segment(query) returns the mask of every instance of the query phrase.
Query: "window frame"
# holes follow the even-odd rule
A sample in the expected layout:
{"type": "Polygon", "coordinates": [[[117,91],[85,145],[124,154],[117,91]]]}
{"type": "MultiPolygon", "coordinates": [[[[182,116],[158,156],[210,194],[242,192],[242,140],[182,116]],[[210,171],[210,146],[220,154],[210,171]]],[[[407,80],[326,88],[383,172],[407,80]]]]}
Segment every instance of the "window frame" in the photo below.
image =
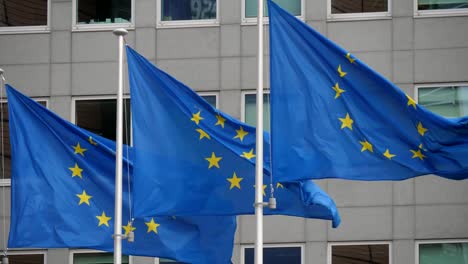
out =
{"type": "MultiPolygon", "coordinates": [[[[47,97],[34,97],[33,100],[37,102],[45,102],[45,106],[48,110],[49,108],[49,98],[47,97]]],[[[0,178],[0,187],[10,187],[11,185],[11,178],[7,178],[3,179],[0,178]]],[[[1,104],[6,103],[8,104],[8,100],[6,99],[1,99],[0,102],[1,104]]]]}
{"type": "Polygon", "coordinates": [[[51,11],[52,3],[51,5],[52,0],[47,0],[47,24],[45,25],[33,26],[21,26],[1,27],[0,25],[0,35],[3,34],[21,34],[42,33],[50,33],[51,29],[51,11]]]}
{"type": "Polygon", "coordinates": [[[413,0],[414,19],[415,18],[421,18],[436,17],[440,17],[461,16],[468,16],[468,7],[466,8],[452,9],[429,10],[418,10],[418,1],[420,0],[413,0]]]}
{"type": "Polygon", "coordinates": [[[120,28],[124,28],[128,30],[135,30],[135,0],[131,0],[131,21],[127,23],[113,23],[81,24],[77,24],[78,14],[77,16],[78,8],[78,0],[72,0],[72,26],[71,31],[74,32],[102,31],[109,31],[120,28]]]}
{"type": "Polygon", "coordinates": [[[327,249],[327,264],[332,264],[332,246],[346,246],[365,245],[388,245],[389,255],[389,262],[387,263],[392,264],[393,262],[392,241],[354,241],[352,242],[328,242],[327,249]]]}
{"type": "Polygon", "coordinates": [[[166,21],[162,21],[162,2],[160,2],[164,0],[156,0],[156,28],[179,28],[202,27],[216,27],[220,26],[220,0],[216,0],[216,19],[191,20],[184,20],[166,21]]]}
{"type": "Polygon", "coordinates": [[[468,243],[468,239],[444,239],[434,240],[430,239],[432,240],[416,240],[415,243],[415,263],[417,263],[419,264],[419,245],[424,244],[441,244],[448,243],[446,244],[455,243],[468,243]]]}
{"type": "Polygon", "coordinates": [[[392,19],[392,0],[387,0],[387,6],[388,8],[386,12],[368,12],[354,13],[336,14],[332,14],[332,10],[331,6],[332,4],[332,0],[327,0],[327,21],[342,21],[365,20],[371,20],[388,19],[392,19]]]}
{"type": "Polygon", "coordinates": [[[7,253],[8,256],[17,255],[43,255],[44,264],[47,264],[47,250],[43,249],[29,249],[25,250],[21,249],[17,249],[13,248],[14,249],[9,249],[7,253]]]}
{"type": "MultiPolygon", "coordinates": [[[[244,90],[246,91],[241,91],[241,117],[240,121],[245,123],[246,105],[246,95],[257,95],[257,92],[254,90],[244,90]]],[[[263,95],[267,94],[270,95],[270,90],[265,88],[263,91],[263,95]]],[[[271,102],[271,95],[270,97],[270,104],[271,102]]],[[[271,105],[270,108],[271,110],[271,105]]]]}
{"type": "MultiPolygon", "coordinates": [[[[246,6],[245,2],[248,0],[241,0],[241,25],[257,25],[257,19],[258,13],[256,17],[253,17],[249,18],[245,16],[246,6]]],[[[305,0],[300,0],[301,2],[301,15],[299,16],[294,16],[297,18],[303,21],[305,21],[305,0]]],[[[263,23],[266,25],[270,24],[269,23],[269,17],[264,15],[269,15],[266,13],[264,13],[263,23]]],[[[266,4],[266,0],[264,3],[266,4]]],[[[251,0],[254,1],[256,0],[251,0]]]]}
{"type": "MultiPolygon", "coordinates": [[[[103,253],[112,254],[114,253],[104,251],[89,249],[70,249],[69,252],[69,259],[68,263],[71,264],[73,264],[74,256],[76,254],[96,253],[103,253]]],[[[129,257],[129,264],[133,264],[133,258],[130,254],[129,257]]]]}
{"type": "Polygon", "coordinates": [[[216,100],[215,101],[215,108],[218,109],[219,109],[219,92],[212,92],[206,91],[208,92],[196,92],[198,95],[202,97],[207,96],[215,96],[216,100]]]}
{"type": "MultiPolygon", "coordinates": [[[[299,247],[301,250],[301,264],[305,264],[305,244],[303,243],[279,243],[277,244],[263,244],[263,248],[287,248],[291,247],[291,248],[295,247],[299,247]]],[[[245,245],[241,245],[240,260],[240,264],[245,264],[245,249],[250,248],[255,248],[254,244],[243,244],[245,245]]]]}

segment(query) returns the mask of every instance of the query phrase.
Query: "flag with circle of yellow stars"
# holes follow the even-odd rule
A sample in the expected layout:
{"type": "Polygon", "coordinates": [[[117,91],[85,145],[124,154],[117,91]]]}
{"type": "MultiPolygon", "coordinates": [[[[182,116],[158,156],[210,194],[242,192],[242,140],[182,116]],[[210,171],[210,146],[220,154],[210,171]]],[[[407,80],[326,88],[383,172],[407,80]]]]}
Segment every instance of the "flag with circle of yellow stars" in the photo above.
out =
{"type": "Polygon", "coordinates": [[[344,50],[286,11],[273,2],[269,0],[270,30],[271,109],[272,153],[273,173],[278,180],[290,180],[328,178],[338,178],[358,180],[401,180],[421,175],[434,174],[447,178],[459,180],[468,178],[468,118],[448,119],[435,114],[418,105],[414,99],[360,61],[352,54],[344,50]]]}
{"type": "MultiPolygon", "coordinates": [[[[115,167],[115,142],[97,136],[62,119],[34,101],[7,85],[12,161],[12,189],[11,220],[8,247],[13,248],[86,248],[113,252],[115,167]]],[[[132,170],[133,164],[125,158],[123,166],[123,234],[135,232],[135,242],[130,243],[123,239],[123,254],[131,255],[162,257],[188,263],[230,263],[236,225],[234,217],[154,217],[138,218],[132,222],[130,216],[127,172],[132,170]]],[[[133,155],[133,150],[129,148],[130,159],[133,155]]]]}
{"type": "MultiPolygon", "coordinates": [[[[159,215],[228,215],[253,214],[255,175],[255,128],[238,121],[213,107],[188,87],[157,68],[131,48],[127,46],[127,55],[129,67],[134,144],[135,151],[134,166],[134,210],[136,216],[159,215]]],[[[265,214],[278,214],[331,220],[334,227],[338,226],[340,222],[339,214],[334,203],[330,197],[311,181],[287,183],[269,180],[269,135],[265,132],[264,143],[265,154],[264,195],[266,201],[270,195],[270,182],[272,183],[275,196],[277,200],[278,209],[271,211],[265,208],[265,214]]]]}

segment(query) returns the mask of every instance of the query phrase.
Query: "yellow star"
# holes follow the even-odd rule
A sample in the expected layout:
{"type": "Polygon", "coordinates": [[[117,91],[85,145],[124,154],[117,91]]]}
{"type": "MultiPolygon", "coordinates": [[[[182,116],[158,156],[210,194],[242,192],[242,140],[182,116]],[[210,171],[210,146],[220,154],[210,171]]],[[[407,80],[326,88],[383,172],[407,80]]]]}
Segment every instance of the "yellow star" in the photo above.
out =
{"type": "Polygon", "coordinates": [[[90,205],[90,204],[89,200],[93,197],[88,195],[87,194],[84,189],[82,194],[76,194],[76,196],[80,198],[79,205],[83,204],[81,203],[85,203],[89,205],[90,205]]]}
{"type": "Polygon", "coordinates": [[[76,162],[75,165],[75,166],[68,169],[72,171],[72,177],[78,176],[79,177],[82,179],[82,175],[81,172],[83,171],[77,164],[76,162]]]}
{"type": "Polygon", "coordinates": [[[397,155],[395,155],[390,153],[389,149],[388,149],[382,154],[389,159],[391,159],[397,155]]]}
{"type": "Polygon", "coordinates": [[[352,125],[354,121],[350,118],[349,113],[347,113],[345,118],[340,118],[338,119],[342,122],[341,129],[343,129],[347,127],[351,130],[352,130],[352,125]]]}
{"type": "Polygon", "coordinates": [[[84,152],[88,149],[82,148],[81,147],[79,143],[78,142],[76,146],[72,146],[74,150],[74,154],[82,154],[80,155],[84,156],[84,152]]]}
{"type": "Polygon", "coordinates": [[[346,57],[350,62],[350,63],[354,63],[355,61],[356,60],[352,58],[350,53],[348,53],[347,52],[346,57]]]}
{"type": "Polygon", "coordinates": [[[339,65],[337,70],[341,78],[342,76],[342,78],[348,73],[343,71],[342,70],[341,65],[339,65]]]}
{"type": "Polygon", "coordinates": [[[240,156],[245,158],[249,160],[250,160],[256,156],[257,155],[253,154],[253,148],[248,152],[242,152],[244,153],[240,156]]]}
{"type": "Polygon", "coordinates": [[[197,111],[199,112],[195,114],[192,114],[192,116],[191,120],[195,122],[198,125],[200,121],[204,119],[203,117],[202,119],[201,115],[200,117],[201,111],[197,111]]]}
{"type": "Polygon", "coordinates": [[[156,234],[158,233],[157,228],[161,225],[159,224],[154,222],[154,217],[153,219],[152,217],[150,222],[145,222],[146,226],[147,224],[148,230],[147,228],[147,233],[154,232],[156,234]]]}
{"type": "Polygon", "coordinates": [[[209,135],[204,131],[201,129],[196,129],[197,132],[201,134],[200,135],[199,140],[202,140],[204,138],[211,139],[209,135]]]}
{"type": "Polygon", "coordinates": [[[96,216],[96,217],[99,221],[99,222],[98,226],[105,225],[108,227],[109,227],[109,223],[108,223],[111,218],[111,217],[106,216],[105,212],[103,212],[101,216],[96,216]]]}
{"type": "Polygon", "coordinates": [[[418,151],[412,150],[410,150],[413,154],[412,158],[420,158],[418,159],[423,160],[426,156],[422,154],[420,149],[416,150],[418,151]]]}
{"type": "Polygon", "coordinates": [[[335,85],[335,86],[332,87],[332,89],[336,92],[335,99],[338,99],[336,98],[340,97],[341,94],[345,92],[345,90],[341,89],[338,84],[337,82],[335,85]]]}
{"type": "Polygon", "coordinates": [[[420,121],[417,126],[418,133],[422,136],[424,136],[424,135],[427,131],[428,129],[423,127],[422,123],[420,121]]]}
{"type": "Polygon", "coordinates": [[[95,145],[96,147],[97,143],[94,141],[93,140],[93,139],[90,135],[88,139],[88,140],[90,144],[95,145]]]}
{"type": "Polygon", "coordinates": [[[218,168],[220,168],[218,162],[223,158],[221,157],[216,157],[215,153],[213,151],[211,157],[207,158],[205,158],[209,163],[209,169],[214,166],[218,168]]]}
{"type": "Polygon", "coordinates": [[[224,128],[225,122],[226,121],[225,118],[224,118],[220,115],[218,113],[216,117],[217,121],[215,125],[216,127],[216,125],[220,125],[223,129],[224,128]]]}
{"type": "Polygon", "coordinates": [[[239,138],[241,142],[242,140],[243,142],[244,137],[249,133],[245,131],[244,132],[242,125],[239,130],[236,130],[237,135],[233,138],[236,139],[234,138],[239,138]]]}
{"type": "Polygon", "coordinates": [[[234,187],[238,187],[236,188],[241,189],[240,182],[244,179],[242,178],[238,178],[235,172],[234,173],[232,178],[227,178],[227,182],[228,181],[231,183],[230,188],[230,190],[234,188],[234,187]]]}
{"type": "MultiPolygon", "coordinates": [[[[265,190],[267,187],[267,185],[263,185],[263,189],[262,187],[263,191],[262,189],[263,195],[264,196],[266,196],[265,190]]],[[[254,189],[256,186],[257,185],[253,185],[254,189]]]]}
{"type": "Polygon", "coordinates": [[[131,225],[133,224],[129,221],[127,225],[122,227],[125,231],[125,235],[127,235],[131,232],[137,229],[131,225]]]}
{"type": "Polygon", "coordinates": [[[277,189],[280,188],[284,189],[284,186],[280,183],[278,182],[276,186],[277,189]]]}
{"type": "Polygon", "coordinates": [[[371,144],[366,140],[364,141],[360,141],[360,143],[362,146],[361,152],[363,152],[367,150],[371,152],[373,152],[373,148],[372,144],[371,144]]]}
{"type": "Polygon", "coordinates": [[[413,106],[415,110],[416,108],[416,103],[410,96],[406,94],[407,100],[408,98],[407,106],[413,106]]]}

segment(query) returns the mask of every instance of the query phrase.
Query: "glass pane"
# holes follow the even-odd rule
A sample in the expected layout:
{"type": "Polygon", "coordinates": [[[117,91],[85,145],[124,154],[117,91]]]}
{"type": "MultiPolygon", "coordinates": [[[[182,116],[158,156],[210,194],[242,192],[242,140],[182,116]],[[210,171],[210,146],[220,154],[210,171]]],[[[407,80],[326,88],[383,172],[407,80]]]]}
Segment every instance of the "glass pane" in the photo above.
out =
{"type": "Polygon", "coordinates": [[[162,21],[190,20],[197,20],[216,19],[216,12],[217,0],[161,0],[161,15],[162,21]]]}
{"type": "Polygon", "coordinates": [[[418,0],[418,10],[430,10],[449,9],[453,9],[468,8],[468,0],[418,0]]]}
{"type": "Polygon", "coordinates": [[[438,244],[419,244],[419,264],[468,264],[468,243],[442,243],[438,244]]]}
{"type": "MultiPolygon", "coordinates": [[[[104,137],[112,140],[116,139],[116,99],[103,99],[101,100],[80,100],[76,101],[76,108],[75,119],[78,126],[104,137]]],[[[130,140],[130,99],[124,99],[124,119],[123,144],[129,144],[130,140]]]]}
{"type": "MultiPolygon", "coordinates": [[[[248,94],[246,95],[245,96],[245,115],[244,117],[245,123],[250,124],[248,125],[256,126],[257,123],[256,118],[256,94],[248,94]]],[[[264,126],[264,130],[269,132],[270,130],[270,99],[269,94],[264,94],[263,99],[263,112],[264,126]]]]}
{"type": "MultiPolygon", "coordinates": [[[[300,16],[301,14],[301,0],[275,0],[273,1],[292,14],[296,16],[300,16]]],[[[258,4],[258,0],[244,0],[245,2],[245,17],[248,18],[257,17],[258,4]]],[[[266,1],[264,3],[264,16],[267,17],[268,13],[266,1]]]]}
{"type": "MultiPolygon", "coordinates": [[[[111,253],[77,253],[73,254],[73,264],[113,264],[113,254],[111,253]]],[[[127,256],[122,256],[122,264],[128,264],[129,262],[129,257],[127,256]]]]}
{"type": "Polygon", "coordinates": [[[446,117],[462,117],[468,115],[468,86],[448,86],[444,87],[418,88],[418,100],[419,104],[425,107],[429,110],[446,117]]]}
{"type": "MultiPolygon", "coordinates": [[[[11,177],[11,156],[10,145],[9,126],[8,105],[7,103],[0,103],[1,105],[2,114],[2,118],[3,134],[4,153],[3,155],[1,147],[0,149],[0,156],[4,157],[5,173],[5,179],[10,179],[11,177]]],[[[38,103],[44,106],[46,106],[46,102],[44,101],[38,101],[38,103]]],[[[1,166],[3,165],[0,161],[0,171],[2,170],[1,166]]],[[[1,141],[0,144],[1,146],[1,141]]]]}
{"type": "Polygon", "coordinates": [[[174,261],[175,260],[165,259],[159,259],[159,263],[161,264],[165,263],[176,264],[183,264],[185,263],[174,261]]]}
{"type": "Polygon", "coordinates": [[[19,26],[40,26],[47,25],[47,9],[48,5],[47,0],[0,0],[0,27],[19,26]]]}
{"type": "Polygon", "coordinates": [[[331,6],[332,14],[355,13],[380,12],[388,12],[388,0],[332,0],[331,6]]]}
{"type": "Polygon", "coordinates": [[[217,107],[216,104],[216,96],[214,95],[202,95],[201,97],[205,99],[210,105],[216,108],[217,107]]]}
{"type": "Polygon", "coordinates": [[[389,264],[389,245],[332,245],[332,264],[348,264],[361,263],[384,264],[389,264]]]}
{"type": "Polygon", "coordinates": [[[77,0],[78,12],[77,16],[78,18],[77,24],[91,24],[114,23],[128,23],[131,19],[131,0],[77,0]]]}
{"type": "MultiPolygon", "coordinates": [[[[286,263],[291,264],[301,264],[301,247],[275,247],[273,248],[264,248],[263,251],[264,258],[263,262],[266,264],[282,264],[286,263]]],[[[254,248],[245,248],[245,255],[244,264],[254,264],[254,248]]]]}
{"type": "MultiPolygon", "coordinates": [[[[42,254],[33,254],[29,255],[10,255],[8,256],[9,262],[9,264],[44,264],[44,255],[42,254]]],[[[1,257],[0,260],[1,262],[1,257]]]]}

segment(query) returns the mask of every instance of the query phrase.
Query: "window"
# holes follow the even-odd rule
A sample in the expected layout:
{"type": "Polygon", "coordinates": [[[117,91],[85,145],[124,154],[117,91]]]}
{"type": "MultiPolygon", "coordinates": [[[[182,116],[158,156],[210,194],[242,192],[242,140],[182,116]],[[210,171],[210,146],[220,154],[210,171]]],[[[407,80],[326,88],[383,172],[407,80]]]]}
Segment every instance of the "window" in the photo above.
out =
{"type": "MultiPolygon", "coordinates": [[[[285,263],[292,264],[300,264],[304,263],[303,252],[303,245],[296,244],[292,244],[288,245],[284,244],[282,245],[264,245],[263,251],[263,255],[264,263],[273,264],[281,264],[285,263]]],[[[254,246],[246,246],[242,248],[241,263],[246,264],[254,264],[254,246]]]]}
{"type": "Polygon", "coordinates": [[[218,25],[218,0],[158,0],[158,26],[183,26],[194,25],[198,26],[203,25],[218,25]]]}
{"type": "Polygon", "coordinates": [[[416,263],[419,264],[468,264],[468,241],[426,241],[422,242],[416,242],[416,263]]]}
{"type": "Polygon", "coordinates": [[[468,0],[415,0],[415,6],[416,16],[421,15],[438,15],[436,14],[442,15],[453,14],[468,13],[468,0]]]}
{"type": "Polygon", "coordinates": [[[391,263],[390,254],[390,243],[356,243],[352,244],[344,243],[330,243],[328,249],[328,264],[338,264],[361,263],[386,264],[391,263]]]}
{"type": "MultiPolygon", "coordinates": [[[[3,140],[4,146],[4,153],[2,153],[2,149],[0,147],[0,154],[4,159],[4,165],[5,177],[4,179],[0,178],[0,186],[5,185],[10,185],[11,173],[11,158],[10,145],[9,126],[8,105],[5,101],[0,104],[0,109],[2,117],[3,136],[4,136],[3,140]]],[[[46,107],[46,100],[37,100],[37,102],[46,107]]],[[[2,169],[2,163],[0,163],[0,169],[2,169]]]]}
{"type": "Polygon", "coordinates": [[[421,86],[417,87],[417,93],[418,102],[420,105],[425,107],[429,110],[446,117],[462,117],[468,115],[468,84],[463,85],[448,85],[426,86],[421,86]]]}
{"type": "MultiPolygon", "coordinates": [[[[256,107],[256,96],[255,92],[245,92],[243,98],[243,103],[244,107],[242,108],[243,112],[242,117],[242,121],[252,126],[256,126],[256,112],[257,114],[256,107]]],[[[270,132],[270,97],[269,93],[265,93],[263,99],[263,112],[264,126],[264,130],[270,132]]]]}
{"type": "MultiPolygon", "coordinates": [[[[105,253],[91,250],[89,251],[82,250],[78,250],[71,253],[71,259],[70,263],[75,264],[112,264],[113,262],[113,253],[105,253]]],[[[128,264],[130,263],[129,256],[122,255],[122,264],[128,264]]]]}
{"type": "Polygon", "coordinates": [[[357,19],[376,18],[380,17],[384,18],[390,16],[390,0],[328,0],[328,19],[357,19]]]}
{"type": "Polygon", "coordinates": [[[0,0],[0,23],[1,31],[11,32],[32,31],[44,31],[49,30],[49,20],[50,0],[0,0]]]}
{"type": "Polygon", "coordinates": [[[133,15],[133,0],[73,0],[73,29],[78,30],[83,29],[81,30],[112,29],[119,27],[132,27],[133,15]]]}
{"type": "Polygon", "coordinates": [[[218,99],[217,93],[205,93],[203,92],[198,94],[203,98],[212,106],[216,108],[218,108],[218,99]]]}
{"type": "MultiPolygon", "coordinates": [[[[8,255],[8,259],[10,264],[45,264],[46,262],[46,257],[45,253],[32,251],[9,251],[7,255],[8,255]]],[[[1,256],[0,258],[0,264],[1,262],[1,256]]]]}
{"type": "MultiPolygon", "coordinates": [[[[74,115],[73,120],[75,124],[89,131],[109,139],[114,140],[116,139],[116,99],[102,99],[93,98],[89,99],[76,99],[74,102],[74,115]]],[[[123,136],[123,144],[130,144],[130,99],[124,99],[123,136]]]]}
{"type": "MultiPolygon", "coordinates": [[[[246,23],[253,23],[253,24],[257,22],[258,10],[258,0],[243,0],[243,22],[246,23]]],[[[303,16],[304,4],[304,0],[272,0],[290,13],[301,18],[302,20],[303,16]]],[[[266,0],[264,2],[264,17],[268,17],[267,2],[266,0]]]]}
{"type": "Polygon", "coordinates": [[[174,261],[175,260],[163,259],[159,259],[159,264],[167,264],[165,263],[172,264],[183,264],[185,263],[174,261]]]}

